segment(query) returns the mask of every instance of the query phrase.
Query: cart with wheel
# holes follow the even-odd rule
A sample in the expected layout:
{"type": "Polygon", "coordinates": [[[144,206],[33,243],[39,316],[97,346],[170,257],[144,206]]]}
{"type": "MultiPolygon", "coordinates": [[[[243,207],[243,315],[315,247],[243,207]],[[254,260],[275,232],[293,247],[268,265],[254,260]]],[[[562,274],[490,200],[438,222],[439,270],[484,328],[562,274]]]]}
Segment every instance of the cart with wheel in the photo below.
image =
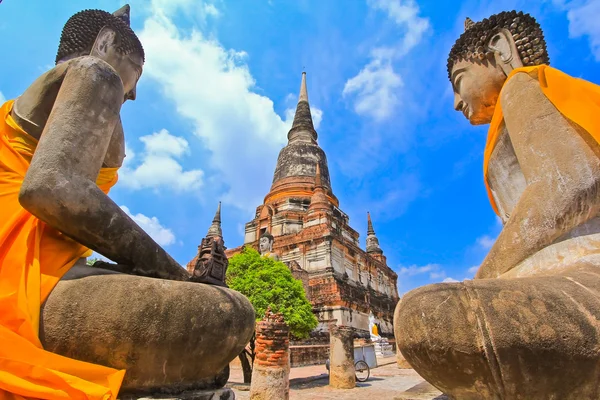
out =
{"type": "MultiPolygon", "coordinates": [[[[371,344],[369,345],[358,346],[354,348],[355,374],[357,382],[363,382],[367,381],[370,376],[370,368],[373,368],[377,366],[377,362],[375,354],[374,345],[371,344]]],[[[330,361],[331,360],[327,359],[326,364],[326,368],[329,373],[330,367],[330,361]]]]}

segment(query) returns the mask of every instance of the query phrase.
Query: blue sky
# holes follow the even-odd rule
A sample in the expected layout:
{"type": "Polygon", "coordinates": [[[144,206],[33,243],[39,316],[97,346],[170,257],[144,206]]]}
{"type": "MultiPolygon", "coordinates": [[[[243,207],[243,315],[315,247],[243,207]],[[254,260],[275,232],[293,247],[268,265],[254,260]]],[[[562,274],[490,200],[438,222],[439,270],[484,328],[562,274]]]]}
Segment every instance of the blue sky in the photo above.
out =
{"type": "MultiPolygon", "coordinates": [[[[452,91],[446,75],[446,57],[467,16],[477,21],[499,11],[517,9],[533,14],[544,28],[552,65],[572,75],[600,84],[600,0],[544,1],[499,0],[491,2],[464,1],[404,0],[257,1],[132,0],[132,28],[138,33],[146,51],[146,66],[137,90],[138,100],[124,104],[122,116],[127,142],[127,159],[111,197],[183,265],[193,257],[212,220],[218,200],[223,200],[223,230],[227,247],[242,245],[244,223],[252,219],[256,208],[269,190],[278,152],[285,145],[303,69],[307,72],[309,97],[321,144],[328,157],[333,189],[364,245],[367,211],[371,212],[376,231],[391,267],[398,273],[400,294],[426,283],[471,278],[501,228],[487,200],[482,178],[482,157],[487,127],[471,127],[461,114],[454,111],[452,91]]],[[[4,0],[0,5],[0,100],[15,98],[39,75],[52,67],[62,26],[73,13],[85,8],[118,9],[125,1],[103,0],[63,2],[4,0]]]]}

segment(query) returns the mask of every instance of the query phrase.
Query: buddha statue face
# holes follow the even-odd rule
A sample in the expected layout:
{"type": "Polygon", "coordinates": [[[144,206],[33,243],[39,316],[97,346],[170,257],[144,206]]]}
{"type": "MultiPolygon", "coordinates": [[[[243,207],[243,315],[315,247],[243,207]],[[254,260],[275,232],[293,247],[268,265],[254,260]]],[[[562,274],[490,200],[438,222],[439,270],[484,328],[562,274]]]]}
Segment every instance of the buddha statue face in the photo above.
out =
{"type": "Polygon", "coordinates": [[[68,20],[63,29],[56,59],[57,64],[67,61],[74,58],[89,55],[101,59],[110,65],[117,73],[122,80],[125,101],[129,99],[134,100],[136,96],[136,85],[142,73],[144,61],[144,51],[138,38],[129,26],[130,7],[126,5],[113,14],[99,10],[85,10],[74,15],[68,20]]]}
{"type": "Polygon", "coordinates": [[[465,31],[455,43],[448,58],[448,75],[454,89],[454,108],[462,113],[473,125],[486,124],[491,121],[500,92],[507,77],[513,69],[525,66],[549,63],[546,47],[541,29],[533,17],[527,14],[512,11],[497,14],[476,23],[467,18],[465,25],[465,31]]]}
{"type": "Polygon", "coordinates": [[[120,77],[123,84],[124,92],[124,101],[129,100],[135,100],[136,94],[136,86],[138,81],[141,76],[143,67],[143,56],[138,53],[122,54],[118,49],[116,44],[118,41],[117,33],[112,28],[106,27],[100,33],[90,54],[103,60],[113,67],[120,77]]]}
{"type": "Polygon", "coordinates": [[[506,75],[494,65],[493,60],[487,60],[479,63],[463,60],[459,61],[454,64],[452,71],[452,82],[454,93],[454,106],[455,110],[462,112],[472,125],[486,124],[490,122],[502,87],[506,79],[506,75]]]}
{"type": "Polygon", "coordinates": [[[267,233],[263,235],[262,235],[260,239],[259,240],[259,250],[262,256],[263,255],[272,251],[273,242],[274,240],[273,236],[267,233]]]}

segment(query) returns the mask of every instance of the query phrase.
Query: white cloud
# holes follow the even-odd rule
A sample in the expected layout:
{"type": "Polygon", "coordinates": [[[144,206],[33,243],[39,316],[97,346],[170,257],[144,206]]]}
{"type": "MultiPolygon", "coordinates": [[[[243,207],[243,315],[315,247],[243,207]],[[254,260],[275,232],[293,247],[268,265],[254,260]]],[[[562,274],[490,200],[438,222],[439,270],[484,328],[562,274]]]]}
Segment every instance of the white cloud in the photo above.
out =
{"type": "Polygon", "coordinates": [[[600,25],[598,22],[598,17],[600,14],[600,1],[596,0],[587,0],[583,2],[578,2],[572,1],[566,5],[568,10],[567,15],[569,22],[569,36],[572,38],[587,36],[590,44],[591,49],[596,61],[600,61],[600,25]]]}
{"type": "MultiPolygon", "coordinates": [[[[204,3],[188,0],[179,0],[176,4],[162,0],[152,0],[151,14],[146,20],[140,35],[146,54],[145,75],[157,82],[167,99],[173,102],[178,113],[193,123],[195,135],[210,152],[210,167],[217,171],[219,181],[229,186],[222,200],[245,210],[250,210],[260,203],[268,187],[279,150],[286,144],[289,121],[284,121],[274,110],[273,102],[268,98],[254,92],[255,82],[245,61],[247,56],[245,52],[225,48],[212,36],[208,37],[195,28],[183,32],[172,20],[173,16],[180,8],[185,11],[192,7],[204,9],[204,3]]],[[[316,118],[319,122],[322,114],[313,109],[316,118]]]]}
{"type": "Polygon", "coordinates": [[[0,105],[4,103],[5,101],[6,103],[6,99],[2,92],[0,92],[0,105]]]}
{"type": "Polygon", "coordinates": [[[413,276],[426,273],[429,273],[433,271],[437,271],[441,266],[437,264],[428,264],[423,266],[412,265],[407,267],[401,267],[398,274],[399,275],[413,276]]]}
{"type": "Polygon", "coordinates": [[[369,116],[379,121],[383,120],[390,116],[395,108],[399,103],[399,99],[397,95],[398,89],[404,85],[399,74],[395,73],[390,62],[379,59],[374,59],[360,71],[358,75],[348,80],[345,85],[343,91],[343,96],[355,95],[354,109],[357,114],[369,116]]]}
{"type": "Polygon", "coordinates": [[[449,283],[455,282],[459,282],[459,281],[453,278],[449,277],[445,278],[442,282],[449,283]]]}
{"type": "Polygon", "coordinates": [[[396,45],[392,47],[383,47],[374,50],[374,53],[379,53],[379,56],[390,57],[390,56],[401,57],[407,53],[420,42],[423,36],[430,26],[429,20],[418,15],[420,10],[418,4],[413,0],[368,0],[367,2],[370,7],[374,9],[386,12],[388,16],[404,33],[402,40],[396,45]]]}
{"type": "Polygon", "coordinates": [[[167,246],[176,242],[175,236],[171,230],[162,226],[156,217],[148,217],[145,215],[140,213],[133,215],[127,206],[120,206],[123,211],[131,218],[151,237],[161,246],[167,246]]]}
{"type": "Polygon", "coordinates": [[[370,117],[377,121],[382,121],[393,115],[393,111],[401,103],[398,94],[403,84],[401,76],[394,71],[392,61],[401,58],[419,43],[430,26],[429,20],[419,16],[419,6],[414,0],[367,0],[368,5],[373,9],[385,12],[388,18],[395,24],[397,29],[403,34],[400,41],[391,46],[382,46],[374,48],[371,52],[371,60],[357,75],[347,81],[343,90],[343,96],[355,95],[354,109],[357,114],[370,117]]]}
{"type": "Polygon", "coordinates": [[[200,23],[205,24],[209,18],[217,18],[221,16],[220,12],[213,3],[208,1],[200,2],[196,0],[152,0],[150,3],[150,10],[155,17],[162,19],[167,19],[178,11],[200,23]]]}
{"type": "Polygon", "coordinates": [[[202,187],[204,173],[200,170],[194,170],[184,171],[177,159],[189,153],[189,146],[187,141],[183,138],[171,135],[167,130],[163,129],[161,131],[139,138],[144,144],[144,151],[138,165],[133,167],[137,155],[127,146],[125,162],[119,173],[120,180],[124,186],[134,189],[168,187],[179,192],[196,190],[202,187]]]}
{"type": "Polygon", "coordinates": [[[478,270],[480,266],[479,265],[475,265],[468,269],[468,272],[471,276],[475,275],[475,274],[478,270]]]}
{"type": "Polygon", "coordinates": [[[445,271],[439,271],[435,272],[431,272],[429,275],[431,280],[437,280],[446,277],[446,275],[445,271]]]}
{"type": "Polygon", "coordinates": [[[139,139],[145,144],[145,148],[148,153],[155,154],[162,154],[176,157],[180,157],[184,154],[189,152],[188,142],[185,139],[171,135],[167,130],[163,129],[161,131],[153,133],[154,134],[142,137],[139,139]]]}
{"type": "Polygon", "coordinates": [[[477,244],[482,248],[485,250],[489,250],[494,244],[496,240],[496,238],[491,237],[488,235],[484,235],[476,239],[477,244]]]}

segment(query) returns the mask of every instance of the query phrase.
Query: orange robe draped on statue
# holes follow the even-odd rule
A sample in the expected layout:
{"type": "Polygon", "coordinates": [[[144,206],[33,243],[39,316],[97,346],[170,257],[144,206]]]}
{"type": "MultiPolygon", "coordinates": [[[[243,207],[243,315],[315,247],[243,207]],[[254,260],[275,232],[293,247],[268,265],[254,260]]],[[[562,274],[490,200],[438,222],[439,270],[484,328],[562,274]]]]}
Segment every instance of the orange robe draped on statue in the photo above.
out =
{"type": "MultiPolygon", "coordinates": [[[[581,79],[572,77],[558,70],[545,65],[517,68],[511,72],[506,81],[512,78],[516,73],[524,72],[538,79],[544,94],[563,116],[575,123],[588,132],[595,141],[600,144],[600,86],[581,79]]],[[[495,212],[499,215],[492,192],[489,186],[488,175],[489,161],[497,141],[503,119],[503,113],[499,101],[496,106],[488,132],[486,147],[484,153],[484,178],[490,202],[495,212]]]]}
{"type": "MultiPolygon", "coordinates": [[[[68,271],[80,257],[89,255],[90,250],[53,229],[21,207],[18,198],[20,188],[38,142],[18,126],[10,115],[13,101],[8,101],[0,109],[0,400],[29,398],[52,399],[116,399],[125,372],[64,357],[44,350],[38,336],[39,331],[40,307],[64,273],[68,271]]],[[[116,168],[102,168],[96,182],[106,194],[117,181],[116,168]]]]}

